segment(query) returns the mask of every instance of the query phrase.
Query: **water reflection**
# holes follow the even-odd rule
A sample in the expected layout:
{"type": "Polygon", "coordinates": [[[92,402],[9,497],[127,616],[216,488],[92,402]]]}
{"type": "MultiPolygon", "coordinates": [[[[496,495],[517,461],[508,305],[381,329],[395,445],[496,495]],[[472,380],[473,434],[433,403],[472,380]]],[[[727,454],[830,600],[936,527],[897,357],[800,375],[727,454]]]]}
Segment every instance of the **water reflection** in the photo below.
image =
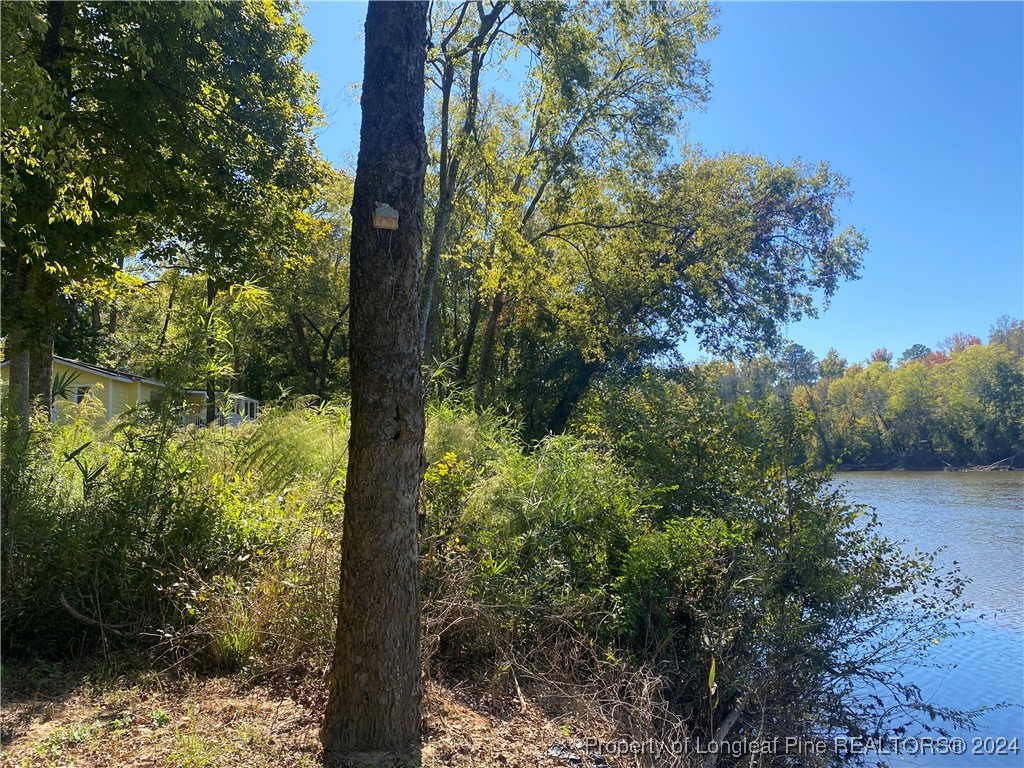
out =
{"type": "Polygon", "coordinates": [[[892,765],[959,767],[1001,766],[1007,768],[1024,765],[1024,753],[1000,755],[971,754],[972,739],[990,737],[1017,738],[1024,751],[1024,473],[923,473],[885,472],[877,473],[844,473],[836,476],[850,500],[876,506],[884,535],[925,551],[944,548],[938,562],[948,568],[957,562],[963,574],[971,580],[964,598],[976,605],[972,616],[962,626],[970,635],[945,640],[933,650],[934,661],[946,668],[916,668],[908,676],[920,686],[926,699],[937,705],[968,709],[1009,701],[1013,706],[984,714],[979,718],[977,732],[958,734],[966,740],[969,752],[962,756],[917,756],[913,758],[888,758],[892,765]]]}
{"type": "Polygon", "coordinates": [[[971,581],[964,598],[976,604],[987,619],[1024,631],[1024,472],[866,472],[837,474],[837,481],[846,486],[848,499],[877,507],[885,535],[927,551],[945,547],[938,561],[948,568],[956,561],[971,581]]]}

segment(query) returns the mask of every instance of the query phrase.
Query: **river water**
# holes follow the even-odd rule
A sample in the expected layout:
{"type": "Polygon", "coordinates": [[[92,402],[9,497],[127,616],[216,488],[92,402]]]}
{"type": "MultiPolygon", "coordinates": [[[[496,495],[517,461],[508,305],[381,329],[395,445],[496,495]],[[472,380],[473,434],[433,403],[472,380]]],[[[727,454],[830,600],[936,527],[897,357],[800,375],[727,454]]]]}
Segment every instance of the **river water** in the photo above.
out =
{"type": "Polygon", "coordinates": [[[933,704],[966,709],[1007,703],[1011,706],[981,714],[973,732],[956,731],[966,742],[968,753],[960,756],[931,754],[885,756],[893,766],[935,766],[941,768],[1017,768],[1024,765],[1024,472],[849,472],[835,475],[850,501],[875,506],[884,536],[927,552],[943,547],[938,563],[951,566],[955,560],[970,582],[964,596],[975,606],[962,626],[971,633],[966,636],[946,639],[932,650],[934,661],[944,668],[913,668],[907,675],[933,704]],[[1017,738],[1020,751],[1013,755],[1012,740],[1017,738]],[[1001,749],[1000,739],[1007,741],[1009,749],[1001,749]]]}

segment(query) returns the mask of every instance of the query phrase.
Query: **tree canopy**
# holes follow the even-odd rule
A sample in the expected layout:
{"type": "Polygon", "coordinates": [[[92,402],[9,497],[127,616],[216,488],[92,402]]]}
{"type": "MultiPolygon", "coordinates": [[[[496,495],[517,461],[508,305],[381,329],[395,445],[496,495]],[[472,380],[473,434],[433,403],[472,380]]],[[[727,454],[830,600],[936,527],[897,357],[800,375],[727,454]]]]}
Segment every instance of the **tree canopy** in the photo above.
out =
{"type": "Polygon", "coordinates": [[[790,403],[811,425],[802,457],[821,467],[832,465],[879,468],[931,468],[977,466],[1019,466],[1024,456],[1024,356],[1014,343],[1024,323],[1004,316],[993,326],[987,345],[971,334],[957,333],[941,341],[938,353],[921,344],[914,345],[895,367],[891,365],[891,355],[873,353],[869,361],[848,365],[833,349],[819,363],[815,372],[802,364],[814,355],[796,344],[786,346],[779,360],[754,359],[737,364],[713,363],[707,366],[727,399],[748,404],[766,398],[790,403]],[[794,363],[804,373],[793,375],[794,363]]]}
{"type": "Polygon", "coordinates": [[[687,110],[702,106],[708,95],[707,66],[697,47],[715,34],[712,8],[702,3],[639,6],[617,3],[524,5],[500,3],[437,7],[431,38],[439,41],[428,68],[437,92],[431,124],[436,148],[428,180],[428,203],[433,206],[422,309],[428,354],[436,361],[455,361],[458,381],[473,388],[478,407],[503,401],[520,402],[531,435],[561,430],[588,385],[603,372],[627,369],[672,352],[680,340],[694,335],[709,352],[756,351],[777,345],[781,324],[815,312],[815,298],[829,299],[841,281],[855,277],[867,241],[853,229],[842,230],[834,209],[848,193],[847,180],[824,164],[782,163],[734,152],[711,157],[686,143],[682,130],[687,110]]]}
{"type": "MultiPolygon", "coordinates": [[[[14,4],[3,13],[3,271],[9,355],[17,358],[26,344],[37,359],[49,356],[54,328],[60,321],[60,296],[77,285],[117,271],[117,259],[140,251],[155,257],[187,253],[192,265],[210,272],[266,273],[302,225],[303,211],[323,166],[313,142],[313,130],[322,117],[316,100],[316,81],[301,65],[310,38],[300,24],[296,4],[283,2],[142,3],[30,2],[14,4]]],[[[47,395],[45,380],[32,390],[47,395]]]]}

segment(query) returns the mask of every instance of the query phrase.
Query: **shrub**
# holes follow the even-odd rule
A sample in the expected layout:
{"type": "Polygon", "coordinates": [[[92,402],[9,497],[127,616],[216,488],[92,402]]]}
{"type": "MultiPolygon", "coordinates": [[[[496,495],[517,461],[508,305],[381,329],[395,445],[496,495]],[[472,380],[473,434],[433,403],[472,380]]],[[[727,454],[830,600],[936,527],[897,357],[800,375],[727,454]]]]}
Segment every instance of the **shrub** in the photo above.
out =
{"type": "Polygon", "coordinates": [[[630,541],[646,524],[647,508],[629,473],[609,454],[592,450],[576,438],[565,436],[546,439],[527,452],[521,444],[506,442],[486,465],[476,470],[450,452],[427,470],[425,488],[429,548],[424,581],[428,638],[433,627],[444,627],[434,639],[439,662],[451,668],[506,666],[514,659],[533,657],[527,665],[560,667],[569,677],[580,673],[579,664],[569,663],[558,646],[563,634],[586,636],[603,624],[605,641],[611,636],[609,587],[617,577],[630,541]]]}
{"type": "MultiPolygon", "coordinates": [[[[210,641],[183,643],[223,626],[225,647],[253,645],[245,627],[259,634],[267,625],[244,611],[233,597],[253,597],[249,587],[274,571],[278,576],[267,596],[278,593],[300,562],[309,576],[331,545],[324,532],[335,528],[343,486],[341,469],[348,427],[338,408],[314,413],[303,408],[272,411],[258,424],[239,429],[180,430],[171,415],[140,410],[111,425],[99,420],[88,402],[68,408],[58,423],[34,423],[27,434],[5,423],[3,559],[4,648],[16,654],[56,655],[79,652],[129,637],[170,638],[179,650],[208,646],[210,641]]],[[[300,593],[307,588],[305,575],[292,581],[300,593]]]]}
{"type": "Polygon", "coordinates": [[[639,665],[652,665],[663,673],[663,693],[703,741],[781,733],[816,739],[840,732],[884,739],[898,710],[911,720],[942,718],[954,723],[968,723],[973,714],[932,707],[901,675],[904,664],[925,661],[929,639],[945,635],[965,607],[961,599],[964,583],[957,573],[937,573],[933,556],[904,551],[879,535],[877,519],[829,487],[828,477],[797,463],[810,424],[784,402],[768,398],[751,409],[729,413],[697,376],[684,375],[679,383],[650,376],[631,385],[594,393],[584,426],[593,437],[628,459],[640,482],[664,500],[658,526],[633,544],[616,588],[620,642],[639,665]]]}

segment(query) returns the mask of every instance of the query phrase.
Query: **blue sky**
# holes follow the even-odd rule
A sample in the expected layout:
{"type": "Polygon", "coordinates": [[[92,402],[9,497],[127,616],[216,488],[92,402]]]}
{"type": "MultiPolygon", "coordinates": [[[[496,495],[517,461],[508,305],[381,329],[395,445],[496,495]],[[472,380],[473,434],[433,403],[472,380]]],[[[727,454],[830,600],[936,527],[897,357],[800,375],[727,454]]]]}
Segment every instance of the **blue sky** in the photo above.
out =
{"type": "MultiPolygon", "coordinates": [[[[843,284],[827,312],[789,327],[788,336],[821,355],[833,345],[852,362],[867,358],[873,349],[884,345],[897,355],[916,342],[930,346],[954,332],[965,331],[984,338],[999,314],[1024,315],[1024,3],[822,3],[726,2],[719,7],[719,37],[704,47],[701,55],[711,63],[712,98],[704,112],[691,114],[689,138],[711,152],[734,150],[762,154],[774,160],[826,161],[850,179],[854,197],[843,209],[843,221],[865,232],[871,243],[859,281],[843,284]]],[[[329,160],[354,167],[360,111],[352,86],[362,78],[364,4],[311,2],[304,19],[316,42],[305,61],[320,76],[321,98],[331,121],[319,139],[329,160]]]]}

